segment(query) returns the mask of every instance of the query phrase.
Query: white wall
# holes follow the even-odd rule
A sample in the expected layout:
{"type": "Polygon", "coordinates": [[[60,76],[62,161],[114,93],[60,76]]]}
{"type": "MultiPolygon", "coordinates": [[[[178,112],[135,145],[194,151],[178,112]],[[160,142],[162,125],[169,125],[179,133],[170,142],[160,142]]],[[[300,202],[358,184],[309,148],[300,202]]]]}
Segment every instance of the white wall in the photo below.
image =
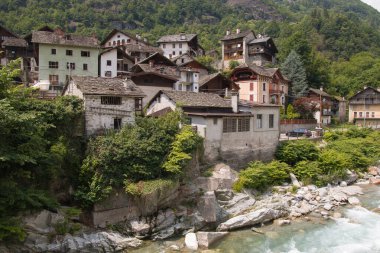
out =
{"type": "Polygon", "coordinates": [[[122,41],[124,38],[125,44],[137,44],[136,43],[136,39],[128,36],[122,33],[118,32],[107,41],[104,45],[107,47],[117,46],[118,44],[117,42],[119,41],[119,45],[122,45],[122,41]],[[128,39],[130,39],[130,42],[128,43],[128,39]],[[111,44],[111,45],[109,44],[110,42],[111,44]],[[115,42],[115,46],[114,44],[115,42]]]}
{"type": "Polygon", "coordinates": [[[187,42],[175,42],[171,43],[160,43],[160,47],[164,52],[164,56],[168,58],[172,58],[176,57],[185,53],[189,50],[189,47],[187,42]],[[182,45],[182,48],[180,48],[180,45],[182,45]],[[175,52],[175,55],[173,55],[173,52],[175,52]],[[173,48],[173,44],[175,45],[173,48]],[[164,47],[165,44],[165,49],[164,47]]]}
{"type": "Polygon", "coordinates": [[[161,94],[159,103],[157,99],[147,108],[147,113],[146,113],[148,116],[156,112],[169,107],[174,111],[176,107],[176,106],[173,101],[168,98],[165,94],[161,94]]]}
{"type": "Polygon", "coordinates": [[[102,54],[100,58],[100,76],[102,77],[106,77],[105,73],[108,71],[111,71],[111,77],[116,77],[117,75],[117,49],[113,49],[115,50],[112,50],[102,54]],[[110,60],[111,62],[111,66],[107,66],[107,61],[110,60]]]}

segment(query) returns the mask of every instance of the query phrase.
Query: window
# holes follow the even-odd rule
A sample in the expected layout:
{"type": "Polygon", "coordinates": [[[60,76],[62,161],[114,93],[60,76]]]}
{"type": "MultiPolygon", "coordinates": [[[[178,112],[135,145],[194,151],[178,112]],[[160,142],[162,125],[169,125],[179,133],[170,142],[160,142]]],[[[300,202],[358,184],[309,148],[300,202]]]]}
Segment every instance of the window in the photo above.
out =
{"type": "Polygon", "coordinates": [[[182,43],[180,43],[179,46],[179,48],[182,48],[182,43]]]}
{"type": "Polygon", "coordinates": [[[90,57],[90,51],[81,51],[81,56],[84,57],[90,57]]]}
{"type": "Polygon", "coordinates": [[[372,112],[371,115],[372,118],[376,117],[375,116],[375,112],[372,112]]]}
{"type": "Polygon", "coordinates": [[[359,117],[362,118],[363,117],[363,113],[361,112],[359,112],[359,117]]]}
{"type": "Polygon", "coordinates": [[[51,49],[51,53],[52,55],[56,55],[56,49],[51,49]]]}
{"type": "Polygon", "coordinates": [[[357,112],[354,112],[354,118],[357,118],[357,112]]]}
{"type": "Polygon", "coordinates": [[[106,71],[105,73],[105,77],[112,77],[112,71],[106,71]]]}
{"type": "Polygon", "coordinates": [[[281,88],[282,92],[284,92],[284,85],[282,85],[281,88]]]}
{"type": "Polygon", "coordinates": [[[179,55],[182,55],[182,51],[179,51],[179,55]]]}
{"type": "Polygon", "coordinates": [[[131,39],[127,39],[127,43],[131,43],[131,39]]]}
{"type": "Polygon", "coordinates": [[[111,60],[107,60],[107,66],[112,66],[112,61],[111,60]]]}
{"type": "Polygon", "coordinates": [[[83,70],[86,71],[88,70],[88,64],[83,64],[83,70]]]}
{"type": "Polygon", "coordinates": [[[162,44],[162,46],[165,50],[166,47],[166,44],[162,44]]]}
{"type": "Polygon", "coordinates": [[[213,124],[216,125],[217,125],[218,121],[218,118],[213,118],[213,124]]]}
{"type": "Polygon", "coordinates": [[[246,132],[250,131],[250,118],[248,117],[242,117],[244,118],[239,118],[238,121],[238,132],[246,132]]]}
{"type": "Polygon", "coordinates": [[[110,47],[112,45],[110,41],[108,44],[110,47]]]}
{"type": "Polygon", "coordinates": [[[67,69],[71,70],[75,70],[75,63],[71,63],[67,62],[67,69]]]}
{"type": "Polygon", "coordinates": [[[122,45],[125,45],[125,39],[122,39],[122,45]]]}
{"type": "Polygon", "coordinates": [[[224,118],[223,121],[223,133],[236,132],[237,128],[237,122],[236,118],[224,118]]]}
{"type": "Polygon", "coordinates": [[[52,69],[58,69],[58,62],[49,61],[49,68],[52,69]]]}
{"type": "Polygon", "coordinates": [[[266,97],[267,96],[263,95],[263,103],[266,103],[266,97]]]}
{"type": "Polygon", "coordinates": [[[257,114],[257,128],[260,129],[263,127],[262,122],[262,114],[257,114]]]}
{"type": "Polygon", "coordinates": [[[116,44],[116,42],[114,40],[113,43],[114,47],[116,44]]]}
{"type": "Polygon", "coordinates": [[[266,91],[266,83],[263,83],[263,91],[266,91]]]}
{"type": "Polygon", "coordinates": [[[252,101],[253,103],[254,99],[254,95],[251,94],[250,97],[250,101],[252,101]]]}
{"type": "Polygon", "coordinates": [[[283,106],[285,103],[285,97],[281,97],[282,103],[283,106]]]}
{"type": "Polygon", "coordinates": [[[101,104],[106,105],[121,105],[122,99],[121,97],[107,96],[101,96],[101,104]]]}
{"type": "Polygon", "coordinates": [[[49,75],[49,80],[52,86],[53,85],[58,85],[59,83],[59,79],[58,75],[49,75]]]}
{"type": "Polygon", "coordinates": [[[273,114],[269,114],[269,128],[274,128],[274,115],[273,114]]]}
{"type": "Polygon", "coordinates": [[[173,50],[175,48],[175,44],[173,42],[172,46],[173,50]]]}
{"type": "Polygon", "coordinates": [[[122,126],[122,119],[120,118],[114,118],[114,129],[116,130],[120,130],[122,126]]]}
{"type": "Polygon", "coordinates": [[[250,91],[253,91],[254,89],[254,84],[252,83],[250,83],[250,91]]]}
{"type": "Polygon", "coordinates": [[[173,56],[177,54],[176,53],[174,50],[172,54],[173,56]]]}
{"type": "Polygon", "coordinates": [[[141,112],[141,114],[143,110],[142,99],[143,98],[135,98],[135,111],[137,112],[141,112]]]}
{"type": "Polygon", "coordinates": [[[66,55],[68,56],[72,56],[73,55],[73,51],[71,50],[66,50],[66,55]]]}
{"type": "Polygon", "coordinates": [[[366,112],[366,118],[369,118],[370,114],[370,112],[366,112]]]}

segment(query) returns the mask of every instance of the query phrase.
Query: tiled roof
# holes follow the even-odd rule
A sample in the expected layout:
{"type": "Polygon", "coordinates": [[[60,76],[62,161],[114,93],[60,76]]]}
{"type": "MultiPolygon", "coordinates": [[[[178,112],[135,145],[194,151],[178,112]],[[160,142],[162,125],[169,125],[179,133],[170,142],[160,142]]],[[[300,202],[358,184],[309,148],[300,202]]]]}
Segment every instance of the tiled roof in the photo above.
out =
{"type": "Polygon", "coordinates": [[[27,43],[26,40],[19,38],[8,38],[3,41],[2,46],[19,47],[27,47],[27,43]]]}
{"type": "Polygon", "coordinates": [[[271,77],[278,71],[278,68],[267,68],[260,66],[259,66],[255,64],[250,64],[244,63],[235,68],[237,69],[244,68],[249,68],[253,70],[255,72],[260,75],[271,77]]]}
{"type": "Polygon", "coordinates": [[[231,33],[230,35],[226,35],[220,40],[224,41],[227,40],[231,40],[240,38],[244,38],[245,37],[251,33],[253,32],[249,30],[246,31],[243,31],[239,33],[231,33]]]}
{"type": "Polygon", "coordinates": [[[163,53],[163,50],[157,47],[150,46],[141,44],[127,44],[123,46],[127,51],[132,52],[139,52],[154,53],[158,52],[159,53],[163,53]]]}
{"type": "Polygon", "coordinates": [[[270,40],[272,38],[270,37],[260,37],[262,38],[257,38],[249,42],[249,44],[253,44],[266,42],[270,40]]]}
{"type": "Polygon", "coordinates": [[[190,41],[196,37],[198,35],[196,34],[177,34],[175,35],[167,35],[163,36],[157,41],[158,43],[173,42],[179,42],[183,41],[186,42],[190,41]]]}
{"type": "Polygon", "coordinates": [[[32,42],[35,43],[47,44],[60,45],[76,46],[89,47],[95,48],[99,47],[99,42],[97,38],[93,37],[88,37],[79,35],[69,34],[62,35],[55,32],[43,31],[34,31],[32,34],[32,42]]]}
{"type": "Polygon", "coordinates": [[[137,64],[136,66],[140,67],[143,72],[152,73],[156,73],[161,75],[165,75],[169,77],[174,78],[178,80],[179,76],[178,69],[177,67],[168,66],[164,65],[155,65],[151,66],[150,64],[137,64]]]}
{"type": "Polygon", "coordinates": [[[160,91],[164,94],[177,104],[178,104],[185,107],[204,107],[225,108],[231,108],[231,103],[223,98],[216,94],[199,92],[200,93],[185,91],[168,91],[164,90],[166,91],[160,91]]]}
{"type": "Polygon", "coordinates": [[[80,91],[84,94],[91,95],[112,95],[127,96],[144,97],[145,95],[141,90],[141,89],[137,87],[133,81],[129,79],[127,80],[116,78],[91,77],[86,76],[72,76],[71,78],[75,83],[80,91]]]}
{"type": "Polygon", "coordinates": [[[281,107],[281,105],[274,104],[260,103],[250,101],[246,100],[239,100],[239,106],[246,107],[251,107],[249,108],[258,107],[281,107]]]}
{"type": "Polygon", "coordinates": [[[219,75],[221,74],[219,73],[213,73],[215,74],[205,75],[207,76],[202,76],[199,81],[199,87],[200,87],[207,83],[219,75]]]}

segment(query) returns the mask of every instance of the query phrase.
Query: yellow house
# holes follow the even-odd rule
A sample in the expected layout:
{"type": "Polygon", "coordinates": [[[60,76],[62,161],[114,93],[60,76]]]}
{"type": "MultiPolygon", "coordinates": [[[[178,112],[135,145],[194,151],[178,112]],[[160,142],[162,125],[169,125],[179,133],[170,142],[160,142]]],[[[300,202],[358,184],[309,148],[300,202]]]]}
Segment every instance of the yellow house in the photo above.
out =
{"type": "Polygon", "coordinates": [[[357,94],[350,98],[349,103],[349,122],[361,126],[376,128],[380,128],[380,90],[370,87],[366,87],[365,89],[357,93],[357,94]]]}

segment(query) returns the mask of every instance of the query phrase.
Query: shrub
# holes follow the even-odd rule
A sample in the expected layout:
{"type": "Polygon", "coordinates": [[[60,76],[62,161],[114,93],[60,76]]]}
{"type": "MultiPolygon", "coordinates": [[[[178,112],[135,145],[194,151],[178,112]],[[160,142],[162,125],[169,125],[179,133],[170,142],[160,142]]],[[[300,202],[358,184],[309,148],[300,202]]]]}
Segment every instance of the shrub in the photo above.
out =
{"type": "Polygon", "coordinates": [[[283,183],[289,179],[288,173],[290,168],[287,164],[277,161],[273,161],[267,164],[260,162],[251,162],[248,167],[248,168],[240,172],[238,181],[234,184],[234,188],[236,191],[240,191],[244,188],[248,188],[257,190],[262,191],[269,187],[274,185],[283,183]]]}
{"type": "Polygon", "coordinates": [[[350,158],[349,156],[343,153],[337,152],[339,151],[327,149],[322,152],[318,161],[318,165],[321,170],[321,174],[326,178],[322,181],[327,181],[329,182],[340,179],[344,179],[345,178],[347,169],[351,169],[350,158]]]}
{"type": "Polygon", "coordinates": [[[158,179],[156,180],[144,181],[140,181],[137,183],[132,183],[127,180],[125,182],[125,191],[129,194],[133,196],[142,196],[147,195],[156,191],[163,190],[174,187],[175,183],[177,182],[169,179],[158,179]]]}
{"type": "Polygon", "coordinates": [[[321,170],[317,161],[311,161],[313,162],[307,161],[302,161],[298,163],[292,168],[291,169],[292,173],[296,175],[298,179],[302,181],[304,185],[313,184],[317,184],[319,175],[321,175],[321,170]]]}
{"type": "Polygon", "coordinates": [[[342,134],[337,133],[336,131],[328,131],[323,134],[323,139],[328,142],[335,141],[342,137],[342,134]]]}
{"type": "Polygon", "coordinates": [[[291,141],[281,142],[277,148],[275,156],[279,160],[293,166],[294,165],[301,161],[313,161],[318,159],[319,155],[319,150],[313,142],[306,140],[300,140],[298,141],[291,141]]]}

